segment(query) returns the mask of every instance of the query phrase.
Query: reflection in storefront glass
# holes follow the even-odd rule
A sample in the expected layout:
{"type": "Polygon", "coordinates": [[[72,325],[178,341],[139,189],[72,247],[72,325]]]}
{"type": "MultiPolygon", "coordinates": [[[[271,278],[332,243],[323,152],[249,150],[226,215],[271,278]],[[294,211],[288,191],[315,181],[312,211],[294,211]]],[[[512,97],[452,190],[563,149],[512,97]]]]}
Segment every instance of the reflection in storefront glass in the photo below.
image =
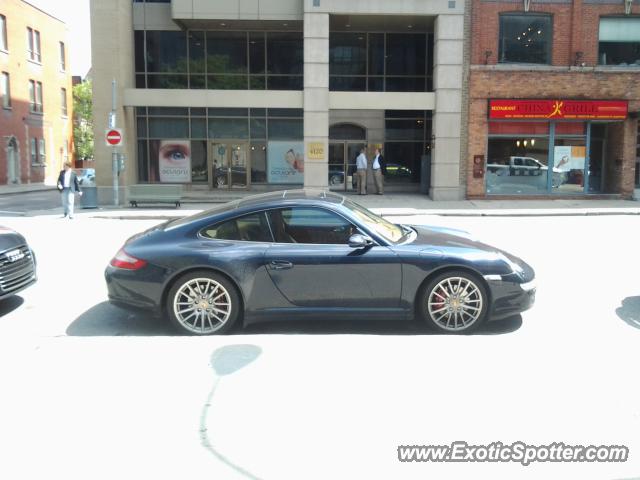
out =
{"type": "MultiPolygon", "coordinates": [[[[487,194],[534,194],[543,192],[547,190],[548,163],[548,149],[549,143],[548,138],[537,138],[520,136],[507,138],[489,138],[486,178],[487,194]]],[[[553,184],[557,185],[560,181],[554,168],[554,175],[553,184]]]]}

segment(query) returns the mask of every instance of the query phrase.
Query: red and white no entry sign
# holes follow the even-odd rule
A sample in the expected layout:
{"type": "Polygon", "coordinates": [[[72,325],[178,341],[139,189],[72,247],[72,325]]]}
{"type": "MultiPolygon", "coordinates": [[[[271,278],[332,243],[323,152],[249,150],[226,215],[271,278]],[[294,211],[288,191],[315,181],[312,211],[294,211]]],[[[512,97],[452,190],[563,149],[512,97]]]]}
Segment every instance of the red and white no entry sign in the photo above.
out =
{"type": "Polygon", "coordinates": [[[122,144],[122,138],[123,140],[122,131],[123,130],[114,128],[112,129],[107,129],[105,134],[106,146],[118,146],[122,144]]]}

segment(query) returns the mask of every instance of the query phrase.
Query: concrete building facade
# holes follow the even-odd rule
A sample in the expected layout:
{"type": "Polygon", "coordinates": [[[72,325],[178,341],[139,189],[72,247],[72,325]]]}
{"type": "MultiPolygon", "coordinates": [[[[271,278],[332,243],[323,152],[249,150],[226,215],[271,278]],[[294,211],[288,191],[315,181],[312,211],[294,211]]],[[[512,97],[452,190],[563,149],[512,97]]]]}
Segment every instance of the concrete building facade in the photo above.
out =
{"type": "Polygon", "coordinates": [[[71,158],[72,146],[72,87],[68,53],[67,28],[63,22],[22,0],[3,0],[0,4],[0,184],[55,183],[63,162],[71,158]]]}
{"type": "Polygon", "coordinates": [[[187,189],[279,189],[289,186],[327,187],[340,191],[352,189],[352,172],[357,152],[364,147],[371,163],[374,148],[382,148],[388,167],[386,179],[388,188],[418,191],[421,184],[433,199],[459,199],[465,196],[465,182],[461,170],[464,57],[464,2],[460,0],[367,0],[250,0],[210,1],[176,0],[166,1],[92,0],[91,5],[96,174],[102,201],[107,201],[113,193],[112,149],[101,140],[111,111],[111,83],[116,80],[116,126],[124,130],[124,144],[115,150],[125,156],[125,167],[118,180],[120,186],[141,183],[184,183],[187,189]]]}
{"type": "Polygon", "coordinates": [[[596,196],[609,195],[630,198],[640,182],[638,176],[640,157],[638,118],[640,107],[640,5],[638,1],[589,0],[538,0],[530,1],[492,0],[473,0],[470,10],[472,47],[470,53],[468,144],[464,170],[469,198],[521,197],[596,196]]]}

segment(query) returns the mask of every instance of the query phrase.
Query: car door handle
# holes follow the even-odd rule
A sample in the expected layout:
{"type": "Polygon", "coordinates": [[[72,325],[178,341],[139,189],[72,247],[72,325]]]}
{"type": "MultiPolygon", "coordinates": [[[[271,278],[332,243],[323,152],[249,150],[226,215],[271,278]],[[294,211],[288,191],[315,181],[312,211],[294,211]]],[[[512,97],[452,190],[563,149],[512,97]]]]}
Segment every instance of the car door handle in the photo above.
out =
{"type": "Polygon", "coordinates": [[[293,268],[293,263],[286,261],[277,260],[275,261],[270,261],[269,264],[269,268],[275,270],[282,270],[289,269],[293,268]]]}

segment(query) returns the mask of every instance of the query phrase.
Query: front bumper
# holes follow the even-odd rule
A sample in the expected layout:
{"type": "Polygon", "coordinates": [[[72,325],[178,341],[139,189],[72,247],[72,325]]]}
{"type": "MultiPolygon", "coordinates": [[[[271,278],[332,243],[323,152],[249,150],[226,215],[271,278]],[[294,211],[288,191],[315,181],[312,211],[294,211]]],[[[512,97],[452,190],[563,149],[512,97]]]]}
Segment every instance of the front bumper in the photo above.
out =
{"type": "Polygon", "coordinates": [[[537,287],[535,278],[523,283],[519,281],[489,275],[484,277],[489,286],[492,303],[489,315],[489,320],[496,320],[519,314],[529,309],[534,305],[535,301],[537,287]]]}

